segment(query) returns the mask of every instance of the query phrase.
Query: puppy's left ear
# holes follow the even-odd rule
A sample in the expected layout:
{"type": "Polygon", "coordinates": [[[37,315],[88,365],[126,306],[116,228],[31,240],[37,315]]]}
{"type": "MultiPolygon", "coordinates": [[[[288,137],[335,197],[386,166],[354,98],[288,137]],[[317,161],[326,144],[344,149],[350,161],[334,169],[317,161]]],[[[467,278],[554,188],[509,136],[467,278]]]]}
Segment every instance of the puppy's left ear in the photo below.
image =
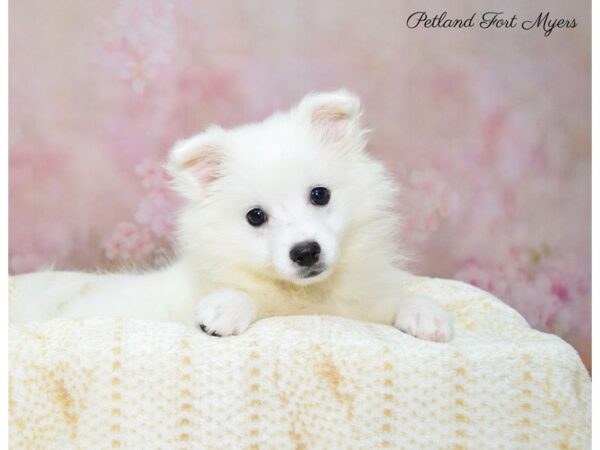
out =
{"type": "Polygon", "coordinates": [[[360,119],[362,112],[360,100],[356,95],[346,90],[338,90],[338,91],[310,94],[303,98],[296,108],[296,113],[299,115],[300,119],[309,125],[311,129],[319,133],[323,139],[333,143],[341,142],[353,138],[360,138],[363,133],[360,124],[360,119]]]}
{"type": "Polygon", "coordinates": [[[218,126],[212,126],[202,133],[176,143],[169,156],[167,168],[174,178],[174,188],[185,197],[195,199],[202,195],[210,185],[221,176],[225,153],[225,145],[226,132],[218,126]]]}

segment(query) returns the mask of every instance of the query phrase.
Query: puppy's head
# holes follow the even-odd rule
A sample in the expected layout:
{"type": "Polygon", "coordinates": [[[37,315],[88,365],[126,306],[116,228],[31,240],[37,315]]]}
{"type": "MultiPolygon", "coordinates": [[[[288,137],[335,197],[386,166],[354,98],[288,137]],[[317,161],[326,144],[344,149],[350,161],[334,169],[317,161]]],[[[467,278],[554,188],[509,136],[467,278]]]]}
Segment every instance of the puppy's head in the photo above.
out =
{"type": "Polygon", "coordinates": [[[380,210],[380,202],[377,184],[387,184],[378,176],[381,167],[364,155],[365,133],[359,122],[361,111],[359,98],[345,91],[309,95],[287,113],[276,113],[262,122],[226,130],[214,126],[200,134],[177,144],[170,154],[169,166],[175,177],[175,187],[189,202],[180,219],[180,239],[184,249],[202,262],[203,267],[228,269],[233,266],[302,285],[318,282],[328,277],[335,269],[347,243],[353,225],[370,220],[374,209],[380,210]]]}

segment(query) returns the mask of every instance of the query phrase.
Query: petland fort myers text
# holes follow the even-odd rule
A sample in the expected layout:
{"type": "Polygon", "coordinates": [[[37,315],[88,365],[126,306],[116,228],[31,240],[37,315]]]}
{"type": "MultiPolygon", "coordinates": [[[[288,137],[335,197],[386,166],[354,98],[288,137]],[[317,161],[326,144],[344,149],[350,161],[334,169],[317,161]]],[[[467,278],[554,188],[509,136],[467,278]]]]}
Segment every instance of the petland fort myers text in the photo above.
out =
{"type": "Polygon", "coordinates": [[[564,18],[554,17],[548,12],[540,12],[536,17],[521,18],[516,14],[507,14],[503,12],[488,11],[480,14],[476,12],[468,16],[460,18],[449,17],[446,11],[432,16],[424,11],[418,11],[409,15],[406,22],[407,27],[411,29],[422,28],[471,28],[478,27],[482,29],[521,29],[526,31],[533,30],[539,30],[543,32],[545,37],[549,37],[555,29],[571,29],[577,27],[578,24],[574,18],[564,18]]]}

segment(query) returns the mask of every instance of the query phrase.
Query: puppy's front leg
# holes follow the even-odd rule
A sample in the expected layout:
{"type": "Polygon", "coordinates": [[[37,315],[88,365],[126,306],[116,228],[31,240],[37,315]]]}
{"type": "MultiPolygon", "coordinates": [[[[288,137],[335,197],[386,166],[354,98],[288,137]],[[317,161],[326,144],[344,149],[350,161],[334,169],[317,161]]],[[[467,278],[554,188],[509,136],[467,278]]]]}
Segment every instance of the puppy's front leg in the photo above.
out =
{"type": "Polygon", "coordinates": [[[446,342],[452,339],[453,335],[453,317],[440,305],[435,300],[425,297],[407,297],[402,299],[397,303],[396,314],[394,320],[394,326],[404,332],[421,339],[438,342],[446,342]]]}
{"type": "Polygon", "coordinates": [[[206,333],[215,336],[224,336],[237,335],[245,331],[257,318],[257,309],[255,304],[249,296],[235,289],[227,288],[222,288],[214,291],[200,300],[197,305],[196,312],[197,325],[206,333]]]}

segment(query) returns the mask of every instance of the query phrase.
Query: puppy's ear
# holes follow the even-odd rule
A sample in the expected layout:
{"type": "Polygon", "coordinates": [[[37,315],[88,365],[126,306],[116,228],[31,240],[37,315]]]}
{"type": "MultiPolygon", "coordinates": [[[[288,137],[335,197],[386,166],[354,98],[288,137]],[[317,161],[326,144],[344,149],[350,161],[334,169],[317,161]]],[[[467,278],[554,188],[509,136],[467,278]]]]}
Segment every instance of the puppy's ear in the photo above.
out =
{"type": "Polygon", "coordinates": [[[185,197],[195,198],[212,182],[221,176],[225,142],[225,131],[217,126],[212,126],[202,133],[185,140],[180,141],[176,143],[169,156],[167,167],[174,178],[174,188],[185,197]]]}
{"type": "Polygon", "coordinates": [[[305,121],[315,131],[321,134],[321,137],[330,142],[339,142],[353,137],[358,138],[362,133],[360,126],[360,117],[362,113],[361,104],[359,98],[354,94],[345,90],[340,90],[331,92],[310,94],[303,98],[296,108],[297,113],[301,120],[305,121]]]}

